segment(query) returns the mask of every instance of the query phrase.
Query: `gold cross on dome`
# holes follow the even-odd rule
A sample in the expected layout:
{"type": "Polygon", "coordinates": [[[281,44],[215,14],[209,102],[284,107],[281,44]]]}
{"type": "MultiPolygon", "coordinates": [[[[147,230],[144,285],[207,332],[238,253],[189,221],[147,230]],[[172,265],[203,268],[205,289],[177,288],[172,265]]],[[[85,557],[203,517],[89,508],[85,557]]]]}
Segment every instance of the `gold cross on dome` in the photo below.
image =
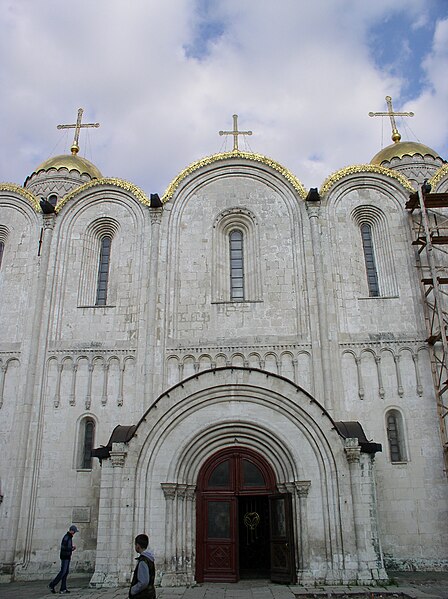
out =
{"type": "Polygon", "coordinates": [[[219,136],[226,135],[233,135],[234,139],[233,151],[238,151],[238,135],[252,135],[252,131],[238,131],[238,126],[237,122],[238,116],[239,115],[233,115],[233,130],[231,131],[219,131],[219,136]]]}
{"type": "Polygon", "coordinates": [[[392,99],[389,95],[385,97],[388,108],[388,112],[369,112],[369,117],[380,116],[389,116],[391,122],[392,130],[392,141],[396,143],[401,140],[401,136],[397,128],[394,116],[404,116],[413,117],[415,113],[411,112],[394,112],[392,105],[392,99]]]}
{"type": "Polygon", "coordinates": [[[81,128],[93,127],[97,128],[101,125],[99,123],[81,124],[83,112],[83,108],[79,108],[78,111],[77,121],[76,124],[64,125],[58,125],[56,129],[63,129],[74,128],[75,130],[74,140],[71,149],[72,154],[76,155],[79,151],[79,134],[81,128]]]}

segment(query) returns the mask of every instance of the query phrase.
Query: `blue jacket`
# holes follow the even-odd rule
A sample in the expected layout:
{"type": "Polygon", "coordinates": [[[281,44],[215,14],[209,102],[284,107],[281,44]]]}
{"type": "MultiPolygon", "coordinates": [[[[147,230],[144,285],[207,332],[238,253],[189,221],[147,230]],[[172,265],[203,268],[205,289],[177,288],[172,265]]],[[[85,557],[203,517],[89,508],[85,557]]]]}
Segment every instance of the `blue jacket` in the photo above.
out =
{"type": "Polygon", "coordinates": [[[70,560],[72,555],[73,549],[73,545],[72,541],[73,535],[68,531],[64,536],[61,542],[60,557],[61,560],[70,560]]]}

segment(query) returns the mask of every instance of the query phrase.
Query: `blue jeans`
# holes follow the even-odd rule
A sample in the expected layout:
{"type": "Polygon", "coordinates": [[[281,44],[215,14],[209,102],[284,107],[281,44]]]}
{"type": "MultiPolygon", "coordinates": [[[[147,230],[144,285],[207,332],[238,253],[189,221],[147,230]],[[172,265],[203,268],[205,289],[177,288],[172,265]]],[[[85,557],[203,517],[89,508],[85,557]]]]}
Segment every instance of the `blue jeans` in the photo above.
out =
{"type": "Polygon", "coordinates": [[[70,559],[61,559],[61,568],[58,574],[50,584],[50,586],[54,588],[58,583],[61,580],[61,586],[60,590],[63,591],[67,589],[66,584],[68,573],[69,573],[70,559]]]}

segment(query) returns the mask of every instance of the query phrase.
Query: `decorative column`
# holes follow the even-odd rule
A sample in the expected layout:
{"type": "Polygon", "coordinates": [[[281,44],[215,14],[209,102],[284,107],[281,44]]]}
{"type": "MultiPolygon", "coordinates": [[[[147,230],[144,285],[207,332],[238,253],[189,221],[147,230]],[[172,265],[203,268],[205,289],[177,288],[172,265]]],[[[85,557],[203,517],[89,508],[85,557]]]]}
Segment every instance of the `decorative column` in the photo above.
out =
{"type": "Polygon", "coordinates": [[[120,408],[123,404],[124,381],[125,369],[126,361],[124,358],[120,364],[119,389],[118,392],[117,404],[120,408]]]}
{"type": "Polygon", "coordinates": [[[85,402],[85,406],[86,410],[90,410],[91,404],[92,382],[93,373],[94,367],[93,363],[89,360],[88,369],[88,380],[86,398],[85,402]]]}
{"type": "Polygon", "coordinates": [[[1,363],[0,368],[0,408],[1,408],[3,404],[4,392],[5,380],[6,376],[7,364],[5,364],[1,363]]]}
{"type": "Polygon", "coordinates": [[[195,517],[196,512],[195,507],[196,489],[196,485],[187,485],[186,494],[186,516],[185,520],[186,524],[185,562],[186,566],[186,585],[192,584],[194,580],[195,548],[195,526],[196,522],[195,517]]]}
{"type": "Polygon", "coordinates": [[[379,396],[383,399],[385,395],[385,394],[382,377],[381,364],[381,357],[379,356],[375,356],[375,361],[377,369],[377,373],[379,389],[379,396]]]}
{"type": "Polygon", "coordinates": [[[154,391],[159,388],[157,375],[162,374],[156,370],[160,368],[160,364],[156,366],[157,320],[158,267],[159,263],[159,248],[160,228],[163,208],[149,208],[149,212],[151,224],[151,238],[149,268],[149,280],[145,282],[147,286],[146,303],[146,312],[145,316],[147,325],[144,373],[144,387],[143,412],[148,407],[154,398],[154,391]]]}
{"type": "Polygon", "coordinates": [[[103,386],[101,403],[104,407],[105,406],[107,402],[107,394],[108,380],[109,364],[105,361],[103,364],[103,386]]]}
{"type": "Polygon", "coordinates": [[[73,367],[72,378],[71,391],[70,395],[69,404],[74,407],[76,400],[76,381],[78,368],[78,364],[74,362],[73,367]]]}
{"type": "Polygon", "coordinates": [[[178,573],[178,584],[186,584],[185,559],[185,542],[186,520],[185,507],[186,503],[185,500],[187,488],[187,484],[177,484],[177,510],[176,533],[177,540],[176,541],[176,569],[178,573]]]}
{"type": "Polygon", "coordinates": [[[297,384],[298,384],[298,360],[297,358],[293,358],[292,362],[293,366],[294,375],[294,383],[297,384]]]}
{"type": "Polygon", "coordinates": [[[310,563],[309,546],[308,529],[307,500],[311,483],[311,481],[295,481],[295,487],[298,498],[298,524],[299,532],[298,547],[299,557],[298,562],[299,566],[298,575],[298,582],[301,584],[305,584],[313,580],[310,571],[310,563]]]}
{"type": "Polygon", "coordinates": [[[365,395],[365,393],[362,376],[361,365],[361,358],[357,356],[355,356],[355,361],[357,370],[358,386],[358,394],[360,399],[363,400],[365,395]]]}
{"type": "Polygon", "coordinates": [[[418,363],[418,354],[412,353],[412,359],[414,364],[416,379],[416,390],[418,395],[422,397],[423,391],[423,385],[422,387],[418,363]]]}
{"type": "Polygon", "coordinates": [[[320,201],[318,205],[307,203],[307,207],[310,223],[316,285],[318,320],[318,345],[315,355],[319,356],[319,367],[315,369],[317,376],[315,374],[315,389],[319,389],[318,380],[320,367],[322,370],[322,388],[323,398],[319,398],[326,409],[330,409],[329,399],[332,394],[333,384],[331,371],[328,322],[326,305],[328,298],[325,292],[324,276],[322,258],[321,235],[319,220],[320,214],[320,201]]]}
{"type": "Polygon", "coordinates": [[[402,382],[400,366],[399,364],[400,360],[400,356],[394,354],[394,357],[393,355],[396,370],[397,384],[397,391],[399,396],[402,397],[404,393],[402,382]]]}
{"type": "Polygon", "coordinates": [[[176,565],[175,550],[174,503],[175,502],[177,483],[160,483],[165,497],[166,503],[165,534],[165,556],[164,565],[165,573],[162,579],[162,586],[175,586],[176,580],[176,565]]]}
{"type": "Polygon", "coordinates": [[[61,380],[63,368],[63,364],[61,361],[61,363],[57,365],[57,377],[55,394],[54,401],[54,408],[58,408],[60,404],[60,394],[61,380]]]}

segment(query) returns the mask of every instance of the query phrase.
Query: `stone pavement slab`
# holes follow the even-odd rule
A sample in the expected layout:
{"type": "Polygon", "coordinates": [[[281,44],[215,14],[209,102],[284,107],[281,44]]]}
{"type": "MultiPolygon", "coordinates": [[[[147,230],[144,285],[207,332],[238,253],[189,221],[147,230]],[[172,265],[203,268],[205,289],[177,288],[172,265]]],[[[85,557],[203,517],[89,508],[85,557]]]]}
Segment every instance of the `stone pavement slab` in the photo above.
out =
{"type": "MultiPolygon", "coordinates": [[[[310,587],[279,585],[266,581],[241,581],[237,583],[206,583],[191,587],[157,588],[157,599],[361,599],[448,599],[448,573],[401,573],[390,573],[392,584],[386,587],[350,587],[346,586],[334,587],[320,586],[310,587]]],[[[7,584],[0,584],[0,599],[55,599],[56,595],[51,594],[48,588],[48,581],[35,581],[31,582],[15,582],[7,584]]],[[[89,578],[78,578],[69,576],[70,599],[128,599],[128,588],[93,589],[89,588],[89,578]]]]}

